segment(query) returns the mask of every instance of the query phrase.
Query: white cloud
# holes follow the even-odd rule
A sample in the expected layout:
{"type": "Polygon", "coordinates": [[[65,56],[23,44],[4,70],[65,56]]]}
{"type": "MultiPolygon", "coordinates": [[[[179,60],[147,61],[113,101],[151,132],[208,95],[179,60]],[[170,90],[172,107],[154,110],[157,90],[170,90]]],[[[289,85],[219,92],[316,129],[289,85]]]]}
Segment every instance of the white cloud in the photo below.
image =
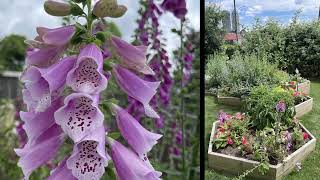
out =
{"type": "Polygon", "coordinates": [[[260,5],[255,5],[253,6],[248,8],[247,11],[245,11],[246,16],[256,16],[254,15],[258,14],[262,12],[262,6],[260,5]]]}

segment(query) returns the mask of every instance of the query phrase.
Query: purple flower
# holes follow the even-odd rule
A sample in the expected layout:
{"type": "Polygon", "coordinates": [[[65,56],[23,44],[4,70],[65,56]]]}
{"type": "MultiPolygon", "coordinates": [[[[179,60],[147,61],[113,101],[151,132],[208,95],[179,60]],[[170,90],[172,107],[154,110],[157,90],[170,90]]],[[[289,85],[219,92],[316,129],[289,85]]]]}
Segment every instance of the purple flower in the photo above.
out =
{"type": "Polygon", "coordinates": [[[152,69],[147,65],[147,60],[146,55],[147,47],[145,46],[134,46],[119,38],[113,35],[112,40],[112,44],[115,50],[120,57],[120,59],[122,63],[122,65],[130,69],[140,72],[144,74],[149,74],[154,75],[154,73],[152,69]]]}
{"type": "Polygon", "coordinates": [[[32,48],[27,51],[26,64],[29,65],[33,65],[39,67],[47,67],[55,63],[59,59],[63,52],[66,48],[69,42],[73,36],[75,32],[75,27],[73,26],[67,26],[63,27],[54,29],[50,29],[42,27],[38,27],[37,29],[38,35],[35,39],[36,40],[30,40],[26,41],[32,48]]]}
{"type": "Polygon", "coordinates": [[[161,5],[161,6],[165,11],[169,11],[175,15],[173,16],[175,16],[180,19],[184,19],[187,12],[186,5],[186,4],[185,0],[164,0],[161,5]]]}
{"type": "Polygon", "coordinates": [[[157,89],[160,83],[161,82],[151,82],[145,81],[140,78],[136,75],[128,70],[123,68],[118,65],[117,65],[113,68],[113,72],[117,82],[121,89],[129,96],[130,96],[138,101],[143,104],[145,110],[145,114],[150,117],[155,118],[159,118],[158,114],[157,114],[149,104],[149,103],[152,98],[156,93],[156,89],[157,89]]]}
{"type": "Polygon", "coordinates": [[[178,144],[182,144],[182,139],[183,141],[182,136],[182,132],[180,129],[176,134],[175,136],[176,140],[177,145],[178,144]]]}
{"type": "Polygon", "coordinates": [[[118,106],[114,104],[113,105],[113,110],[116,114],[117,124],[120,131],[125,140],[126,140],[134,150],[136,153],[140,155],[145,154],[151,150],[152,148],[162,136],[162,135],[150,132],[140,125],[140,123],[136,120],[125,110],[118,106]]]}
{"type": "Polygon", "coordinates": [[[103,73],[103,58],[101,50],[94,44],[91,44],[86,46],[81,50],[75,67],[69,72],[67,76],[66,83],[69,86],[75,91],[91,94],[98,94],[107,87],[107,80],[103,73]]]}
{"type": "Polygon", "coordinates": [[[51,104],[51,100],[52,102],[60,92],[65,84],[66,78],[67,73],[71,70],[74,65],[76,58],[77,57],[73,56],[69,57],[63,59],[57,63],[47,68],[40,68],[33,66],[29,67],[22,75],[21,78],[22,82],[25,82],[25,89],[23,91],[24,102],[26,103],[29,111],[42,112],[48,108],[51,104]]]}
{"type": "Polygon", "coordinates": [[[284,102],[282,101],[278,102],[278,104],[276,106],[277,113],[278,112],[285,112],[286,108],[286,106],[284,102]]]}
{"type": "Polygon", "coordinates": [[[24,131],[23,126],[24,122],[20,121],[18,125],[16,127],[17,134],[19,139],[19,144],[20,148],[23,148],[24,146],[27,142],[27,136],[25,130],[24,131]]]}
{"type": "Polygon", "coordinates": [[[111,146],[111,156],[114,163],[115,169],[116,167],[117,174],[120,180],[125,180],[129,178],[131,180],[160,180],[161,172],[156,171],[152,168],[146,163],[142,160],[132,151],[128,149],[118,142],[110,138],[109,137],[107,141],[111,146]]]}
{"type": "Polygon", "coordinates": [[[164,120],[162,116],[160,116],[160,118],[155,119],[156,123],[156,127],[159,129],[165,128],[164,127],[165,125],[164,120]]]}
{"type": "Polygon", "coordinates": [[[58,151],[63,141],[64,137],[64,135],[62,131],[58,125],[55,124],[31,141],[29,140],[27,144],[25,145],[23,149],[14,149],[16,153],[20,158],[18,162],[18,166],[22,168],[23,173],[25,177],[25,179],[28,179],[30,175],[33,171],[53,158],[54,158],[58,151]]]}
{"type": "Polygon", "coordinates": [[[92,96],[82,93],[73,93],[65,98],[64,102],[64,106],[57,110],[54,114],[55,119],[56,123],[60,125],[64,132],[72,139],[77,142],[84,138],[89,132],[103,125],[104,116],[98,107],[99,99],[99,95],[92,96]]]}
{"type": "Polygon", "coordinates": [[[62,160],[56,168],[50,172],[50,176],[46,179],[49,180],[59,180],[63,179],[68,180],[76,180],[76,179],[72,174],[71,170],[67,168],[66,164],[67,158],[63,159],[65,160],[62,160]]]}
{"type": "Polygon", "coordinates": [[[63,104],[63,102],[62,98],[59,98],[53,102],[52,103],[50,107],[45,110],[47,111],[37,113],[33,112],[25,112],[21,111],[20,114],[21,119],[24,123],[23,128],[24,129],[26,133],[28,138],[28,143],[26,144],[29,144],[33,142],[42,134],[55,124],[54,114],[56,110],[60,108],[63,104]]]}
{"type": "Polygon", "coordinates": [[[71,169],[73,176],[80,180],[96,179],[100,179],[104,173],[106,165],[107,167],[107,163],[111,158],[106,154],[105,145],[105,136],[106,136],[104,127],[100,125],[100,127],[90,132],[82,141],[75,144],[73,150],[72,154],[67,161],[67,165],[68,169],[71,169]]]}
{"type": "Polygon", "coordinates": [[[218,121],[219,119],[220,123],[224,123],[228,118],[228,117],[227,113],[226,113],[221,110],[220,109],[218,116],[218,121]]]}

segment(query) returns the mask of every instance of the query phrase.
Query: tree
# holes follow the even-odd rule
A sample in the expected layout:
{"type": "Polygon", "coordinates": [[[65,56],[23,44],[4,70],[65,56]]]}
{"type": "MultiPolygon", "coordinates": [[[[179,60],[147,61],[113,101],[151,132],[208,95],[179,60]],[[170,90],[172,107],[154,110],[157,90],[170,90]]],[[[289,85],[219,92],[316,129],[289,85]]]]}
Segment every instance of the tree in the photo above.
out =
{"type": "Polygon", "coordinates": [[[0,70],[22,71],[24,63],[25,57],[26,47],[27,47],[25,43],[24,42],[25,38],[24,36],[16,35],[10,35],[1,40],[0,45],[0,70]]]}
{"type": "Polygon", "coordinates": [[[211,54],[215,54],[215,52],[221,49],[222,42],[224,33],[226,33],[224,31],[219,25],[223,17],[223,14],[219,7],[213,4],[214,5],[207,6],[205,10],[205,52],[206,50],[205,56],[207,56],[211,54]]]}

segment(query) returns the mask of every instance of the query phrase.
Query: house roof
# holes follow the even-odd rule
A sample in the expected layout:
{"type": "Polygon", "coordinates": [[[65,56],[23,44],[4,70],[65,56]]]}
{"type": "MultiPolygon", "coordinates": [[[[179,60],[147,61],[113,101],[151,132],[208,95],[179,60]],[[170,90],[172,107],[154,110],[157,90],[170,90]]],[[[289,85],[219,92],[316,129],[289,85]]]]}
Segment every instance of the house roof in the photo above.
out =
{"type": "MultiPolygon", "coordinates": [[[[224,36],[224,40],[230,41],[237,40],[237,36],[236,33],[228,33],[224,36]]],[[[240,37],[238,34],[238,39],[240,39],[240,37]]]]}

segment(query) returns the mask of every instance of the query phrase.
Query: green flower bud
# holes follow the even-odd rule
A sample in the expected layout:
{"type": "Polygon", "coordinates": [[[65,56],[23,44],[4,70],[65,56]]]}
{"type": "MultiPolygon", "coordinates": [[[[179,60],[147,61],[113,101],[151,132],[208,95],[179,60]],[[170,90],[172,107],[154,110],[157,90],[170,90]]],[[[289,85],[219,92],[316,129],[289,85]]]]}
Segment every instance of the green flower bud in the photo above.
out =
{"type": "Polygon", "coordinates": [[[99,0],[94,7],[93,12],[94,15],[98,17],[120,17],[125,13],[127,9],[126,7],[122,5],[118,6],[117,1],[118,0],[99,0]]]}
{"type": "Polygon", "coordinates": [[[64,3],[65,2],[60,2],[53,0],[47,0],[44,4],[44,8],[47,13],[53,16],[67,16],[71,14],[71,8],[70,4],[64,3]]]}
{"type": "Polygon", "coordinates": [[[127,10],[126,6],[122,5],[119,5],[117,9],[109,15],[109,17],[116,18],[123,16],[126,12],[127,10]]]}

